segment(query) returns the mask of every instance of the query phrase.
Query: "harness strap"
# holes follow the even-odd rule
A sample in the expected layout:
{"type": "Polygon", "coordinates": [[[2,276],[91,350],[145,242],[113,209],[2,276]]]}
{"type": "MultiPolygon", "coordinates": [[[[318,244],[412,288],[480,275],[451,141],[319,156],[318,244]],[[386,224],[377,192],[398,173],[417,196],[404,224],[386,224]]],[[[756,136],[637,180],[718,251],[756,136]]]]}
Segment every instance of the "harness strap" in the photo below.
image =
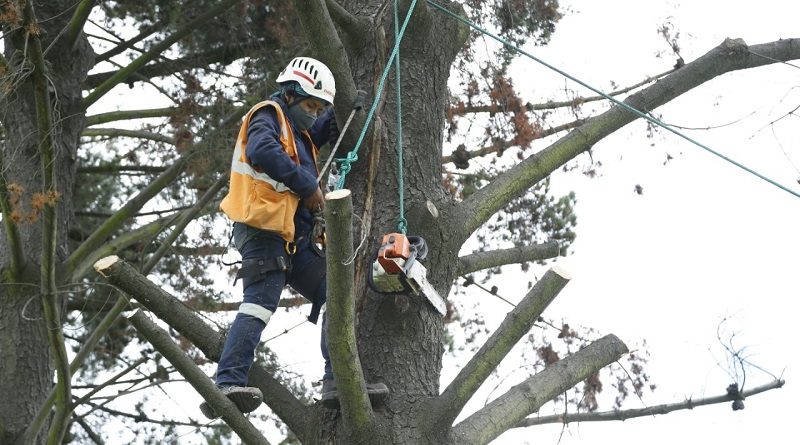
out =
{"type": "Polygon", "coordinates": [[[283,256],[269,258],[252,258],[242,260],[242,266],[237,272],[234,284],[241,278],[243,282],[243,288],[247,288],[252,283],[265,279],[267,273],[278,270],[285,272],[289,271],[290,267],[286,260],[283,256]]]}

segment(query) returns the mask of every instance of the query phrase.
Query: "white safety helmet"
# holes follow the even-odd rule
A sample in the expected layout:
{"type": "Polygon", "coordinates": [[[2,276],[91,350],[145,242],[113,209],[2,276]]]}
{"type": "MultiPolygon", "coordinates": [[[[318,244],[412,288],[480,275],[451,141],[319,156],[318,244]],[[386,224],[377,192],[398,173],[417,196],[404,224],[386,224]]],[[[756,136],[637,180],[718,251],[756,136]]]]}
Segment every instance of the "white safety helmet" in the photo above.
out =
{"type": "Polygon", "coordinates": [[[308,95],[319,99],[329,104],[333,103],[335,95],[335,80],[329,68],[321,62],[315,59],[307,57],[295,57],[277,77],[276,82],[280,84],[287,82],[297,82],[302,91],[308,95]]]}

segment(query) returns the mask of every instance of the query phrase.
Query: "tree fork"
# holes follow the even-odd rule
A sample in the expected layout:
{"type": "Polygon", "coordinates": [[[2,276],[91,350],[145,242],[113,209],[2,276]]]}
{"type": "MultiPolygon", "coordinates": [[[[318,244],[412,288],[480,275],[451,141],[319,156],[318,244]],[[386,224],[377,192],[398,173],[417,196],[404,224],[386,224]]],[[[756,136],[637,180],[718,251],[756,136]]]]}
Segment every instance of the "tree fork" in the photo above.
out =
{"type": "Polygon", "coordinates": [[[450,426],[469,400],[510,351],[531,328],[538,318],[570,280],[570,276],[560,268],[549,269],[517,306],[507,315],[499,327],[459,373],[438,398],[434,399],[432,412],[438,412],[437,426],[450,426]]]}
{"type": "MultiPolygon", "coordinates": [[[[193,311],[182,302],[145,277],[129,264],[114,256],[110,256],[95,262],[95,270],[108,281],[136,299],[149,310],[189,340],[211,360],[215,362],[219,360],[225,338],[209,326],[193,311]]],[[[313,437],[318,427],[313,421],[312,409],[304,405],[271,373],[257,362],[250,369],[249,382],[260,388],[265,396],[265,402],[303,442],[313,437]]]]}
{"type": "Polygon", "coordinates": [[[325,196],[326,204],[325,212],[326,230],[328,241],[326,253],[327,261],[327,319],[328,331],[327,340],[343,418],[345,425],[355,433],[354,442],[358,443],[362,439],[367,439],[373,426],[373,413],[366,389],[366,384],[358,353],[355,331],[355,307],[353,294],[354,282],[352,220],[353,209],[351,192],[347,188],[329,193],[325,196]]]}
{"type": "Polygon", "coordinates": [[[238,410],[234,403],[222,394],[205,374],[174,342],[168,333],[159,327],[140,310],[136,310],[128,319],[131,323],[186,379],[203,397],[222,418],[239,436],[247,444],[253,444],[270,445],[266,439],[238,410]]]}

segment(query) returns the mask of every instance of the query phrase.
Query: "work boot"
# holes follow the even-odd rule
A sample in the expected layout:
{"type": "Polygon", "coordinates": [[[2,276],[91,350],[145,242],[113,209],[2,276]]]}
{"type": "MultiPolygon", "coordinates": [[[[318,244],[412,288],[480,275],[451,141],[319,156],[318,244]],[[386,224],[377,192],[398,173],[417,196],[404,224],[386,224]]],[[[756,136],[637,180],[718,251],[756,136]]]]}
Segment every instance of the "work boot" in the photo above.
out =
{"type": "MultiPolygon", "coordinates": [[[[331,409],[339,409],[339,404],[337,386],[335,380],[331,379],[325,379],[323,383],[321,391],[321,401],[324,407],[331,409]]],[[[388,387],[382,383],[366,383],[367,393],[371,403],[376,404],[382,401],[389,393],[388,387]]]]}
{"type": "MultiPolygon", "coordinates": [[[[220,392],[235,404],[241,413],[246,414],[253,411],[259,407],[264,399],[262,393],[259,388],[249,387],[229,386],[231,387],[220,388],[220,392]]],[[[210,419],[217,419],[219,416],[208,402],[204,401],[200,406],[201,413],[210,419]]]]}

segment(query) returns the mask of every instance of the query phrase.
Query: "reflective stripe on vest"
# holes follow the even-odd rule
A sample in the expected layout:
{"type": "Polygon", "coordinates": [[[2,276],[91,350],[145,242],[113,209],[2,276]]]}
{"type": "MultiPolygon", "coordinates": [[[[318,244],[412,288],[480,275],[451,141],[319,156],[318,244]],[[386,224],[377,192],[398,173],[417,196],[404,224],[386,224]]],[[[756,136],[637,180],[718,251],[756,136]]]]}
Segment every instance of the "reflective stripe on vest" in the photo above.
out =
{"type": "Polygon", "coordinates": [[[261,172],[258,172],[249,164],[240,160],[245,155],[242,152],[243,148],[238,140],[233,155],[231,165],[231,171],[240,174],[248,176],[256,180],[264,182],[270,185],[278,192],[283,192],[291,190],[286,185],[281,182],[275,180],[265,173],[261,172]]]}

